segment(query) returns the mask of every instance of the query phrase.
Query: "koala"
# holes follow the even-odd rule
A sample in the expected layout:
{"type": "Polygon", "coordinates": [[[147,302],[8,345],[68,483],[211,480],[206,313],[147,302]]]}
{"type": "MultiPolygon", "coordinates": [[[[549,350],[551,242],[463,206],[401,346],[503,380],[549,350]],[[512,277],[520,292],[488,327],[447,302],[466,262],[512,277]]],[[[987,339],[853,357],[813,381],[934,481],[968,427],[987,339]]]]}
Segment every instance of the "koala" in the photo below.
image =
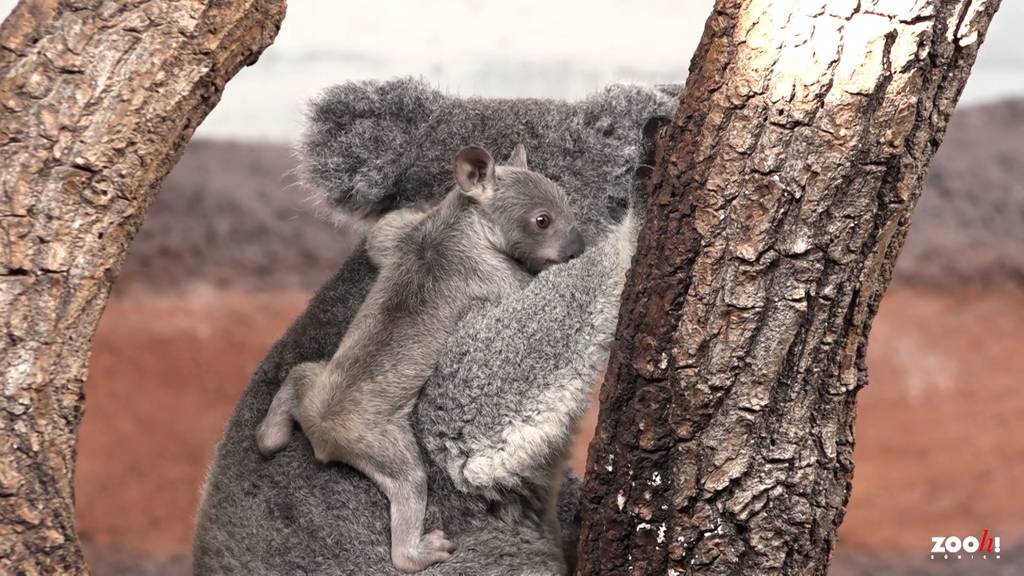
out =
{"type": "Polygon", "coordinates": [[[409,208],[390,213],[372,228],[367,241],[367,252],[379,273],[332,358],[327,362],[306,362],[291,369],[257,431],[257,446],[266,457],[287,445],[294,420],[302,426],[318,462],[342,461],[368,476],[386,496],[390,504],[391,556],[395,568],[411,573],[448,559],[454,548],[440,529],[423,535],[428,482],[409,418],[413,405],[460,319],[473,302],[498,300],[520,289],[547,266],[579,257],[585,245],[563,192],[552,181],[528,169],[526,150],[520,143],[506,166],[496,167],[489,151],[475,146],[463,148],[454,159],[454,177],[457,183],[438,205],[426,212],[409,208]]]}
{"type": "MultiPolygon", "coordinates": [[[[578,258],[547,269],[520,290],[500,300],[475,304],[458,322],[412,410],[410,420],[427,476],[427,505],[423,530],[441,529],[458,547],[449,560],[427,567],[421,574],[435,576],[566,575],[572,568],[578,530],[579,481],[570,473],[554,478],[575,423],[587,406],[617,321],[619,297],[635,240],[644,199],[633,184],[637,167],[650,163],[651,118],[674,111],[680,87],[612,86],[580,101],[462,98],[445,94],[417,80],[349,83],[330,88],[312,104],[300,151],[302,180],[315,191],[321,213],[371,221],[420,202],[437,202],[451,186],[450,151],[467,142],[486,142],[494,149],[508,150],[521,141],[528,147],[530,168],[546,175],[564,190],[587,248],[578,258]],[[556,501],[559,532],[554,534],[546,517],[550,500],[556,501]]],[[[251,574],[398,575],[390,559],[388,502],[371,480],[347,465],[318,466],[306,437],[296,434],[270,461],[261,457],[252,437],[290,369],[305,362],[329,361],[380,272],[363,244],[323,286],[256,369],[229,422],[207,476],[195,529],[193,563],[195,575],[251,574]]]]}

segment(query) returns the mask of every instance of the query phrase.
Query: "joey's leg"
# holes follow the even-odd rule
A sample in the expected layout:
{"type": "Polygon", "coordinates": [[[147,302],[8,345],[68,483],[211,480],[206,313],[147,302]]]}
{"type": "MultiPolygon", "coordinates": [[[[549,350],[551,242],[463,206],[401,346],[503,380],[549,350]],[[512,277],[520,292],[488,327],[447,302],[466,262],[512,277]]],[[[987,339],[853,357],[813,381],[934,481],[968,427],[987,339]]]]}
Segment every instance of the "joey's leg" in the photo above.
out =
{"type": "Polygon", "coordinates": [[[383,491],[390,505],[391,547],[392,561],[396,569],[405,572],[416,572],[449,558],[454,546],[440,529],[423,535],[423,526],[426,509],[427,489],[426,475],[419,450],[411,429],[407,423],[386,425],[373,434],[374,441],[362,441],[355,450],[345,449],[347,462],[365,474],[383,491]]]}
{"type": "Polygon", "coordinates": [[[319,362],[309,362],[294,366],[290,371],[274,397],[266,415],[257,430],[256,435],[258,449],[264,457],[269,457],[287,445],[291,435],[295,414],[297,398],[297,391],[322,372],[325,363],[319,362]]]}

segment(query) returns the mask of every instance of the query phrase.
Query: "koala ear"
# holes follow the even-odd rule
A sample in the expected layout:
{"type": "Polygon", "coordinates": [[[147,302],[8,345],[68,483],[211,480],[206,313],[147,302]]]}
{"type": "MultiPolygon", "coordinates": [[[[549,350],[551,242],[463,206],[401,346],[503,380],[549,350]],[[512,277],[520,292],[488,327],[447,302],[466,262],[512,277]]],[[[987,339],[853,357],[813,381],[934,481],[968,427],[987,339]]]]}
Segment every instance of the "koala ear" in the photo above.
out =
{"type": "Polygon", "coordinates": [[[476,146],[467,146],[458,152],[455,158],[453,168],[454,176],[459,187],[465,194],[478,201],[486,201],[493,188],[494,174],[494,160],[490,153],[482,147],[476,146]]]}
{"type": "Polygon", "coordinates": [[[527,152],[525,147],[521,142],[515,146],[506,164],[511,167],[524,170],[528,170],[527,157],[527,152]]]}

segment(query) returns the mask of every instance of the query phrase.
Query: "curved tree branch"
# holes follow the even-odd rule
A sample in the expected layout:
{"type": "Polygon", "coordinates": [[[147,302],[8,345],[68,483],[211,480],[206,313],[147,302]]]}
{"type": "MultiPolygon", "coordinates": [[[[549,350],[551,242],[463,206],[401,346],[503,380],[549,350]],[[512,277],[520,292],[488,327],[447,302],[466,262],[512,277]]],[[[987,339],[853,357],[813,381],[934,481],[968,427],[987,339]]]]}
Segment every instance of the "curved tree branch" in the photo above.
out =
{"type": "Polygon", "coordinates": [[[0,574],[77,574],[86,572],[73,523],[73,477],[77,431],[82,412],[82,392],[92,335],[129,245],[161,183],[197,126],[217,102],[225,84],[243,65],[252,64],[275,37],[285,12],[285,0],[159,1],[101,2],[97,0],[22,0],[0,29],[0,317],[4,323],[0,337],[0,506],[0,574]]]}
{"type": "Polygon", "coordinates": [[[770,2],[766,0],[718,0],[694,59],[678,111],[662,137],[636,260],[624,293],[619,326],[603,389],[597,434],[591,446],[584,490],[579,574],[825,574],[851,487],[855,394],[867,381],[864,358],[869,328],[905,238],[924,177],[999,2],[978,0],[770,2]]]}

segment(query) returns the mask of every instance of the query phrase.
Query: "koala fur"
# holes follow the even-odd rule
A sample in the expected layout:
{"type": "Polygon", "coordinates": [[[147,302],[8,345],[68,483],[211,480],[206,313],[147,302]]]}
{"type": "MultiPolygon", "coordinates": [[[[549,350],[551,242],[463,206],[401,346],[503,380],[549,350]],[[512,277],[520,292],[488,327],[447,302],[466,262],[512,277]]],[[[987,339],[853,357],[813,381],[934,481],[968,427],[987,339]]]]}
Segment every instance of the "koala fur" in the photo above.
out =
{"type": "Polygon", "coordinates": [[[366,251],[379,273],[330,362],[300,364],[290,370],[257,432],[257,446],[266,457],[288,444],[294,421],[300,424],[319,462],[343,462],[363,473],[389,498],[393,566],[405,572],[417,572],[430,565],[448,559],[454,547],[441,530],[423,534],[427,479],[410,416],[423,384],[432,373],[450,335],[474,303],[499,300],[529,283],[534,272],[578,256],[585,249],[566,195],[548,179],[528,169],[525,147],[517,144],[511,163],[497,167],[491,154],[476,145],[463,148],[456,156],[452,167],[458,184],[435,207],[425,212],[412,207],[387,213],[367,235],[366,251]]]}
{"type": "MultiPolygon", "coordinates": [[[[428,470],[427,530],[441,528],[459,545],[451,559],[423,570],[422,575],[556,575],[568,572],[578,532],[578,481],[570,474],[559,484],[551,470],[560,470],[575,422],[585,409],[616,324],[620,292],[635,240],[635,219],[626,211],[634,170],[645,154],[640,129],[649,117],[670,112],[679,89],[614,86],[580,102],[463,98],[446,95],[414,79],[343,84],[326,91],[314,104],[302,150],[304,180],[321,191],[320,204],[326,211],[374,217],[399,207],[440,198],[450,188],[450,153],[465,143],[481,143],[501,157],[522,141],[530,152],[530,167],[551,177],[569,196],[588,249],[581,257],[543,272],[519,293],[473,309],[460,323],[413,411],[413,425],[428,470]],[[561,536],[554,535],[543,512],[557,489],[561,536]]],[[[269,462],[260,457],[253,435],[283,379],[295,364],[329,359],[376,275],[363,246],[322,289],[258,367],[233,416],[209,472],[195,532],[194,572],[201,575],[260,574],[397,575],[390,562],[388,502],[370,480],[345,465],[326,467],[315,463],[309,443],[299,434],[269,462]]]]}

